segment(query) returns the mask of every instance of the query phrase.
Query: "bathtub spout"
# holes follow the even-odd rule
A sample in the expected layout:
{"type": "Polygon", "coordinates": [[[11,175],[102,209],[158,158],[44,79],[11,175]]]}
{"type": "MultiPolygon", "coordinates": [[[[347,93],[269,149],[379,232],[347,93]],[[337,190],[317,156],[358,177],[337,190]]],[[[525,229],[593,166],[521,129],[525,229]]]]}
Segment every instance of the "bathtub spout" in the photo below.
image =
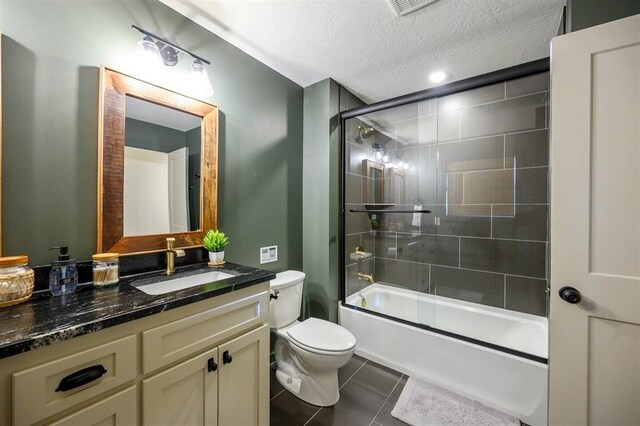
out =
{"type": "Polygon", "coordinates": [[[374,281],[373,274],[370,274],[358,273],[358,280],[365,280],[371,284],[375,282],[374,281]]]}

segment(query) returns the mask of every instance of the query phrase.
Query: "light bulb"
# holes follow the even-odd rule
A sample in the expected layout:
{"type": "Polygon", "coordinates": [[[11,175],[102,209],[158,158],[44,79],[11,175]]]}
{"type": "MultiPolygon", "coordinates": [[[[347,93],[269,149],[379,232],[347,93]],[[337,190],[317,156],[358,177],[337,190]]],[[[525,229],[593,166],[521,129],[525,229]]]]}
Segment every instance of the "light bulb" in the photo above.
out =
{"type": "Polygon", "coordinates": [[[385,163],[389,162],[389,158],[388,154],[385,153],[382,158],[383,162],[385,162],[385,163]]]}
{"type": "Polygon", "coordinates": [[[409,166],[408,162],[405,162],[403,165],[403,167],[406,171],[409,167],[409,166]]]}
{"type": "Polygon", "coordinates": [[[382,159],[382,152],[380,150],[376,150],[374,153],[374,157],[377,161],[378,160],[382,159]]]}
{"type": "Polygon", "coordinates": [[[188,81],[189,81],[188,91],[194,96],[211,97],[214,93],[204,64],[199,60],[195,60],[192,65],[188,81]]]}
{"type": "Polygon", "coordinates": [[[156,69],[161,66],[162,66],[163,62],[159,52],[158,47],[150,36],[146,36],[138,42],[138,55],[140,59],[140,65],[145,68],[156,69]]]}

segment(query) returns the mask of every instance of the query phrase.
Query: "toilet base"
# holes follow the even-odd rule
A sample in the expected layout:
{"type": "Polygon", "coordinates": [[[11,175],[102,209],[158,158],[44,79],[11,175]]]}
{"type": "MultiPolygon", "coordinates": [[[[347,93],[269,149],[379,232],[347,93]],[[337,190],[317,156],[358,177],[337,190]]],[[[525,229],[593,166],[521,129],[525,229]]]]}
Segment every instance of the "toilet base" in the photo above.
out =
{"type": "Polygon", "coordinates": [[[277,366],[276,377],[279,383],[288,391],[302,400],[313,405],[324,407],[332,406],[338,402],[339,398],[339,390],[337,369],[332,369],[328,371],[318,371],[308,366],[303,365],[294,352],[289,346],[287,341],[281,338],[277,338],[275,350],[277,366]]]}
{"type": "Polygon", "coordinates": [[[298,377],[290,371],[286,372],[282,369],[278,368],[276,372],[276,377],[279,383],[288,391],[300,399],[310,404],[323,407],[331,406],[337,403],[339,399],[337,372],[331,374],[323,373],[328,377],[316,377],[312,378],[308,376],[298,375],[298,377]]]}

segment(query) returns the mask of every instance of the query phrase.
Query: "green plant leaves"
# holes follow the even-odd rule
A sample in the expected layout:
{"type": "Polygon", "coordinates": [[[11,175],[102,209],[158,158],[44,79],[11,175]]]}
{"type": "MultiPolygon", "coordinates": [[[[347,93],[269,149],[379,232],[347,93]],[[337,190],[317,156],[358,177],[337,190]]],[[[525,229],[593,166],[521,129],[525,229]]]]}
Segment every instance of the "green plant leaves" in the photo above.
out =
{"type": "Polygon", "coordinates": [[[208,230],[203,240],[203,246],[210,252],[222,252],[226,246],[229,242],[228,237],[224,233],[217,230],[208,230]]]}

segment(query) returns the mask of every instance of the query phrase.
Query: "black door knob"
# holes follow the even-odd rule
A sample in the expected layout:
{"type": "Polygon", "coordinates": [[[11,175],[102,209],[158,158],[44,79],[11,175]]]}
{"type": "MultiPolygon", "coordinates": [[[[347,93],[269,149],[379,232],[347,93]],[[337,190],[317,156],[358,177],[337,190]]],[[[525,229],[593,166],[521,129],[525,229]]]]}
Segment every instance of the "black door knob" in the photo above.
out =
{"type": "Polygon", "coordinates": [[[223,364],[229,364],[231,363],[233,359],[232,355],[230,355],[228,351],[224,351],[223,356],[223,364]]]}
{"type": "Polygon", "coordinates": [[[559,289],[559,295],[562,299],[568,303],[573,304],[578,304],[581,300],[581,295],[579,291],[572,287],[566,286],[559,289]]]}
{"type": "Polygon", "coordinates": [[[209,360],[208,358],[208,372],[214,372],[218,369],[218,365],[215,362],[214,358],[210,358],[209,360]]]}

